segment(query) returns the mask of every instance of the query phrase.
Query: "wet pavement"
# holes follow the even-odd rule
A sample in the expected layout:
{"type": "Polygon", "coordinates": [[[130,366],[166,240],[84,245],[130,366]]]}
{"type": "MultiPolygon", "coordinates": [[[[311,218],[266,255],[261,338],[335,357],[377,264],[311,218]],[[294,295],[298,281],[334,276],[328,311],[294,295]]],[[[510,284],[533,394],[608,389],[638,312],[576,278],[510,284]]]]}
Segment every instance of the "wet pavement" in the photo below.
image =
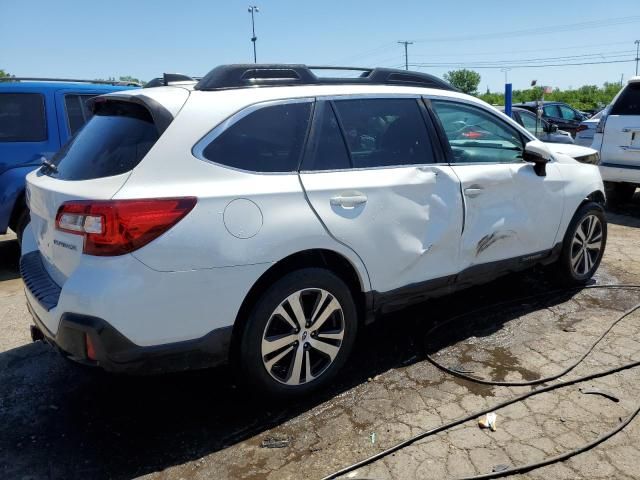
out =
{"type": "MultiPolygon", "coordinates": [[[[440,363],[485,379],[513,381],[532,380],[554,374],[577,359],[622,311],[640,301],[638,291],[598,289],[548,294],[552,287],[543,271],[516,275],[395,313],[362,332],[347,367],[328,390],[302,401],[273,403],[236,387],[229,368],[158,377],[120,377],[73,365],[41,343],[31,344],[28,338],[29,319],[17,270],[17,244],[13,239],[0,237],[0,318],[4,329],[0,337],[0,478],[37,479],[87,478],[216,479],[317,479],[416,434],[527,391],[531,387],[498,387],[477,384],[443,373],[425,359],[429,353],[440,363]],[[457,318],[454,326],[428,333],[437,322],[499,301],[501,306],[457,318]],[[524,302],[520,298],[540,294],[524,302]]],[[[515,466],[556,455],[586,443],[614,427],[640,403],[640,368],[536,396],[497,411],[497,431],[479,430],[476,419],[424,440],[344,477],[380,479],[453,478],[487,473],[499,465],[515,466]],[[583,393],[579,389],[607,391],[620,401],[583,393]]],[[[526,478],[640,478],[640,417],[619,434],[594,449],[570,460],[527,473],[526,478]]],[[[640,283],[640,200],[635,202],[609,213],[610,227],[607,251],[596,284],[640,283]]],[[[639,312],[623,320],[580,366],[567,375],[569,379],[640,359],[640,316],[639,312]]]]}

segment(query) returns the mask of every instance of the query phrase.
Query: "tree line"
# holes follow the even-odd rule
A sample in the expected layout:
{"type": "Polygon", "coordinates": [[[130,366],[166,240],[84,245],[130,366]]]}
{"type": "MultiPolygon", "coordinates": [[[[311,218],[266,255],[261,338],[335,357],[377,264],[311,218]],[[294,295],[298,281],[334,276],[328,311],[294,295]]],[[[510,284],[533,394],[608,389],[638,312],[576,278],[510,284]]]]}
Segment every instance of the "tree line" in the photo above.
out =
{"type": "MultiPolygon", "coordinates": [[[[606,82],[602,86],[592,85],[587,85],[574,89],[567,89],[563,90],[556,88],[550,93],[544,95],[545,100],[564,102],[580,110],[598,110],[603,108],[611,102],[622,86],[619,82],[606,82]]],[[[477,97],[493,105],[504,105],[504,92],[488,92],[481,94],[477,91],[482,77],[479,73],[469,69],[451,70],[444,75],[444,79],[463,92],[477,97]]],[[[543,96],[543,87],[538,86],[527,89],[513,91],[513,103],[541,100],[543,96]]]]}

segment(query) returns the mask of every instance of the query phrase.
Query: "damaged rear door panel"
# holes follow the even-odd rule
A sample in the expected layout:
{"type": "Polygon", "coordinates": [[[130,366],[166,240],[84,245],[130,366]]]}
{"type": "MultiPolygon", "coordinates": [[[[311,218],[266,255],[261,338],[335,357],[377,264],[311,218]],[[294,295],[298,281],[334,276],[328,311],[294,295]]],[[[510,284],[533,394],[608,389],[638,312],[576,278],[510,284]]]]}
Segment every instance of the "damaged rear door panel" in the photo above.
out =
{"type": "Polygon", "coordinates": [[[434,149],[426,127],[427,120],[417,98],[359,98],[317,102],[314,129],[301,170],[300,177],[311,206],[334,238],[350,247],[360,256],[368,271],[374,291],[384,292],[433,279],[449,277],[457,273],[459,240],[462,229],[462,203],[458,179],[449,165],[440,162],[442,154],[434,149]]]}

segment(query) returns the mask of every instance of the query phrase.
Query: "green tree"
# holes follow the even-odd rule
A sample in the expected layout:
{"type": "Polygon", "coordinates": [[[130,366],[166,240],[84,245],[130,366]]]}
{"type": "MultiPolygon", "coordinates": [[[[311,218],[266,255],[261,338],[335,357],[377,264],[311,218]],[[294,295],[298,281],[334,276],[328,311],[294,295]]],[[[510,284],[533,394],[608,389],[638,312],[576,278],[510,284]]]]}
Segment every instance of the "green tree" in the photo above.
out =
{"type": "Polygon", "coordinates": [[[469,94],[477,94],[477,90],[481,80],[481,75],[473,70],[463,69],[455,70],[450,71],[444,75],[444,79],[463,92],[469,94]]]}
{"type": "Polygon", "coordinates": [[[1,69],[0,70],[0,78],[12,77],[13,76],[1,69]]]}
{"type": "Polygon", "coordinates": [[[133,82],[143,85],[147,82],[142,81],[137,78],[130,76],[120,76],[119,79],[119,81],[124,82],[133,82]]]}

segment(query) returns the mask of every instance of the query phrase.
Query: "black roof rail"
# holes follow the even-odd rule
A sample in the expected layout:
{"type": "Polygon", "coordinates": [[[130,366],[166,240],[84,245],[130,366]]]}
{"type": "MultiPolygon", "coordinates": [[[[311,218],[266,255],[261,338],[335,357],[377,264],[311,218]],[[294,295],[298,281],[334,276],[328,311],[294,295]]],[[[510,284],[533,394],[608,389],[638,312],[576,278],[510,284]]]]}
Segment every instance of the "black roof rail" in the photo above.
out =
{"type": "Polygon", "coordinates": [[[145,88],[148,88],[162,86],[168,86],[173,84],[177,84],[187,82],[196,82],[201,78],[195,77],[191,77],[183,74],[175,73],[164,73],[162,77],[157,77],[153,79],[145,84],[145,88]]]}
{"type": "Polygon", "coordinates": [[[81,83],[101,84],[119,86],[141,86],[139,83],[130,81],[91,80],[81,79],[50,78],[40,77],[1,77],[0,81],[9,82],[34,81],[47,82],[58,82],[81,83]]]}
{"type": "Polygon", "coordinates": [[[309,66],[301,64],[234,64],[232,65],[222,65],[215,68],[202,78],[195,86],[195,90],[217,90],[248,87],[267,86],[321,85],[330,84],[366,84],[415,86],[454,91],[458,90],[447,82],[435,76],[426,73],[387,68],[372,68],[329,66],[309,66]],[[328,77],[315,75],[314,71],[352,71],[360,74],[355,77],[328,77]]]}

